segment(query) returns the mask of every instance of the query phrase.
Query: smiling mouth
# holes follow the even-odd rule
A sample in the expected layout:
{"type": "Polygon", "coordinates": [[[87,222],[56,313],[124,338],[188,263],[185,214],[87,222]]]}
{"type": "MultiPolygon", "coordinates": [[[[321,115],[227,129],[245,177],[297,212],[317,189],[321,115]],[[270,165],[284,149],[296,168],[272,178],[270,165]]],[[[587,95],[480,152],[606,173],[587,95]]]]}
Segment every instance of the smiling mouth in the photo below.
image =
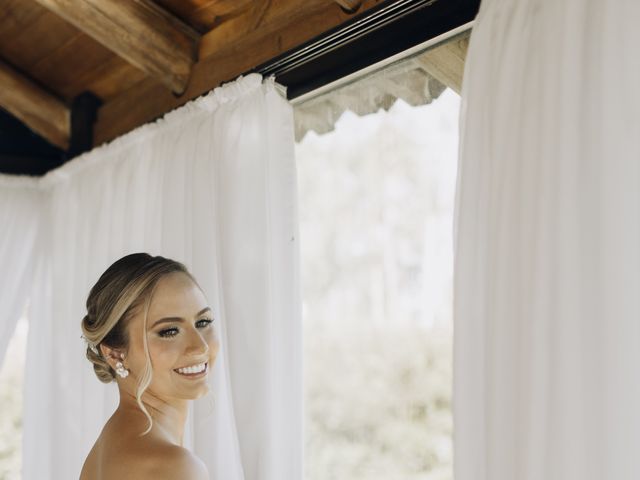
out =
{"type": "Polygon", "coordinates": [[[208,362],[203,362],[203,363],[177,369],[173,370],[180,375],[187,377],[197,377],[202,376],[206,374],[208,370],[208,362]]]}

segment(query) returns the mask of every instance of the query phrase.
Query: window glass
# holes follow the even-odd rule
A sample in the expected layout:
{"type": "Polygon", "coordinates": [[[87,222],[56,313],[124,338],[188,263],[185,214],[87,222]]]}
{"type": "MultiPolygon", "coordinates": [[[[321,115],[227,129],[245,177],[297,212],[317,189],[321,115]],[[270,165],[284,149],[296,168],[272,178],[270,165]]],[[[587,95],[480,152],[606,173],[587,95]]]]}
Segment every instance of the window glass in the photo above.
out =
{"type": "Polygon", "coordinates": [[[18,322],[13,336],[9,344],[4,361],[0,370],[0,479],[13,480],[19,480],[21,470],[23,391],[24,366],[28,325],[25,315],[18,322]]]}
{"type": "Polygon", "coordinates": [[[345,89],[333,91],[296,108],[298,142],[295,148],[298,166],[304,337],[305,480],[452,480],[452,225],[457,153],[459,96],[422,71],[395,65],[345,89]]]}

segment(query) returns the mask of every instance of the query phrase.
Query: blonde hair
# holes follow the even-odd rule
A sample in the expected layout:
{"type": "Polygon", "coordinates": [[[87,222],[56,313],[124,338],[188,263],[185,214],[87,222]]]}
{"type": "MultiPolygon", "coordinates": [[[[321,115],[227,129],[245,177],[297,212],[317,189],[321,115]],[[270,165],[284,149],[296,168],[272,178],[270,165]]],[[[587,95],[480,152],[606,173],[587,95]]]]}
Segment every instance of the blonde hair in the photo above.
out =
{"type": "Polygon", "coordinates": [[[134,253],[121,258],[112,264],[101,276],[91,289],[86,302],[87,313],[81,323],[82,332],[88,343],[86,357],[92,362],[94,371],[99,380],[106,384],[116,379],[116,373],[102,354],[99,345],[103,344],[113,349],[126,351],[130,345],[126,326],[141,306],[144,310],[143,342],[146,359],[145,367],[139,379],[136,391],[136,398],[138,405],[149,421],[148,427],[141,435],[147,434],[151,430],[153,423],[151,416],[142,402],[141,397],[152,381],[153,371],[148,348],[146,331],[148,310],[153,292],[160,278],[170,273],[179,272],[186,274],[198,285],[193,277],[182,263],[160,256],[152,256],[146,253],[134,253]],[[95,352],[90,346],[95,346],[95,352]]]}

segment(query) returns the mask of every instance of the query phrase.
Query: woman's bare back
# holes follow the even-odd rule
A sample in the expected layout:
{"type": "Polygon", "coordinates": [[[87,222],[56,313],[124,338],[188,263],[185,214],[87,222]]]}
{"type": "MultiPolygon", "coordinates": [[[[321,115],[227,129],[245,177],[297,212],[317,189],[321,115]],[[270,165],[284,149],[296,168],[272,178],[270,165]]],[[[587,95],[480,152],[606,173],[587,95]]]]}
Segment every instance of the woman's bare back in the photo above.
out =
{"type": "Polygon", "coordinates": [[[168,441],[155,425],[147,435],[139,436],[146,428],[146,418],[139,415],[117,411],[108,421],[86,459],[79,480],[129,480],[162,479],[209,480],[207,469],[203,462],[189,451],[168,441]]]}

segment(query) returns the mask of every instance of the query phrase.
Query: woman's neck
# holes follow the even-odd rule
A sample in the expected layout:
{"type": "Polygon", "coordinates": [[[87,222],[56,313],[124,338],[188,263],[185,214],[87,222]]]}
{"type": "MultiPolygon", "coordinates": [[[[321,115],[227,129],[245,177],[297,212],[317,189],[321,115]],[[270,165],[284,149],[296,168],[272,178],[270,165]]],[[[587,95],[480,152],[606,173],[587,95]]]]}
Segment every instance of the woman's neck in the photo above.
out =
{"type": "MultiPolygon", "coordinates": [[[[184,428],[188,412],[188,400],[181,400],[173,399],[169,401],[160,398],[148,391],[143,393],[141,400],[153,420],[153,425],[152,430],[156,430],[170,442],[180,446],[183,445],[184,428]]],[[[129,392],[120,389],[120,403],[118,409],[124,412],[132,412],[137,411],[147,421],[146,417],[139,406],[135,396],[129,392]]]]}

